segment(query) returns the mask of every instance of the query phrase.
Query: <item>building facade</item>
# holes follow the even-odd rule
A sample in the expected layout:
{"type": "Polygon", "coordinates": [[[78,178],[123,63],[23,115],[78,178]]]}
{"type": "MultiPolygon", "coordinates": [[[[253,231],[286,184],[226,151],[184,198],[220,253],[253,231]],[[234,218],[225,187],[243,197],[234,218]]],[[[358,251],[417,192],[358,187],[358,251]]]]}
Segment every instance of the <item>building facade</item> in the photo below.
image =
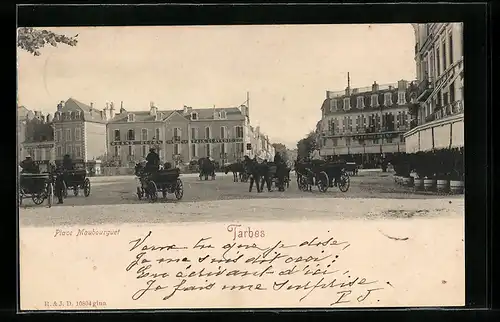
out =
{"type": "Polygon", "coordinates": [[[429,151],[434,149],[454,147],[464,147],[464,106],[463,53],[463,23],[429,23],[427,24],[412,24],[415,32],[415,58],[418,84],[416,101],[418,105],[415,111],[416,122],[412,125],[412,129],[405,134],[408,152],[429,151]]]}
{"type": "Polygon", "coordinates": [[[108,122],[108,153],[117,159],[134,162],[146,157],[150,147],[157,147],[162,162],[185,163],[205,157],[210,157],[221,164],[234,162],[246,155],[253,156],[254,148],[265,147],[269,150],[270,143],[267,137],[258,136],[258,140],[251,140],[255,136],[249,126],[248,107],[243,105],[239,107],[221,108],[194,108],[186,106],[181,110],[159,110],[152,102],[148,111],[134,111],[128,112],[122,107],[121,111],[108,122]]]}
{"type": "Polygon", "coordinates": [[[47,164],[51,161],[55,161],[55,153],[54,132],[52,118],[51,114],[45,115],[39,111],[31,111],[22,106],[20,113],[18,115],[18,119],[20,118],[18,126],[18,144],[19,148],[18,157],[19,162],[29,155],[36,163],[43,164],[47,164]]]}
{"type": "Polygon", "coordinates": [[[254,126],[248,126],[248,138],[246,155],[251,158],[258,157],[262,159],[266,159],[270,161],[274,159],[275,150],[268,136],[261,132],[260,126],[252,127],[254,126]]]}
{"type": "Polygon", "coordinates": [[[374,162],[384,155],[399,152],[405,152],[406,148],[403,134],[409,130],[412,119],[409,109],[411,105],[413,84],[405,80],[401,80],[394,84],[380,85],[375,82],[371,87],[363,88],[352,88],[347,87],[344,91],[338,92],[327,91],[325,100],[321,108],[323,118],[317,123],[316,134],[321,156],[339,156],[353,159],[360,164],[374,162]]]}
{"type": "Polygon", "coordinates": [[[107,148],[106,124],[109,116],[107,110],[101,110],[93,108],[93,103],[87,105],[71,98],[65,102],[61,101],[58,105],[53,120],[54,128],[55,148],[56,160],[62,160],[64,155],[69,154],[75,162],[83,162],[88,163],[97,159],[105,155],[107,148]]]}

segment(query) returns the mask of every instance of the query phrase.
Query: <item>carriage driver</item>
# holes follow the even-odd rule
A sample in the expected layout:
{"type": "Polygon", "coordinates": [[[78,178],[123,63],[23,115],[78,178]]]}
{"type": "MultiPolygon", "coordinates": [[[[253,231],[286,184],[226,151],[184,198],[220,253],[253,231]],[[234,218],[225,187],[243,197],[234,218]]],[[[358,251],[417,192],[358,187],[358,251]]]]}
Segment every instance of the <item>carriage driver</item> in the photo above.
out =
{"type": "Polygon", "coordinates": [[[36,173],[38,172],[38,168],[32,159],[30,155],[27,155],[25,159],[21,162],[22,172],[27,173],[36,173]]]}
{"type": "Polygon", "coordinates": [[[147,163],[146,164],[146,169],[148,172],[157,171],[160,163],[160,159],[158,154],[156,153],[156,149],[154,148],[150,148],[149,153],[146,158],[147,163]]]}
{"type": "Polygon", "coordinates": [[[64,170],[73,170],[73,162],[70,155],[69,154],[65,154],[63,158],[63,165],[62,165],[64,170]]]}

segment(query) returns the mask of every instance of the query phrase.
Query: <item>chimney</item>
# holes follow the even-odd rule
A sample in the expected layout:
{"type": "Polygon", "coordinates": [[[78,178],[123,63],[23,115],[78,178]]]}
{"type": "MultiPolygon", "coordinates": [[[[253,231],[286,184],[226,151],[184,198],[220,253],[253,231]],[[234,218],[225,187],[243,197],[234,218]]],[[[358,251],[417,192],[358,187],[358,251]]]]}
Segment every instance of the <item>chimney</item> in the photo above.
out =
{"type": "Polygon", "coordinates": [[[398,82],[398,90],[401,91],[406,91],[406,90],[408,87],[408,82],[405,80],[401,80],[399,81],[398,82]]]}
{"type": "MultiPolygon", "coordinates": [[[[113,117],[115,116],[114,112],[115,114],[114,109],[114,104],[112,103],[110,107],[109,114],[109,119],[115,118],[113,117]]],[[[123,105],[123,100],[121,103],[122,107],[123,105]]]]}
{"type": "Polygon", "coordinates": [[[93,107],[93,102],[91,102],[90,104],[90,108],[92,111],[93,107]]]}
{"type": "Polygon", "coordinates": [[[151,101],[150,104],[150,115],[152,116],[156,116],[157,114],[157,107],[155,107],[154,102],[151,101]]]}
{"type": "Polygon", "coordinates": [[[64,101],[60,101],[60,102],[57,106],[57,111],[61,111],[63,109],[64,105],[64,101]]]}
{"type": "Polygon", "coordinates": [[[49,123],[51,123],[53,119],[52,115],[50,114],[48,114],[46,118],[46,122],[49,123]]]}
{"type": "Polygon", "coordinates": [[[121,101],[121,106],[119,112],[120,114],[126,111],[123,106],[123,101],[121,101]]]}
{"type": "Polygon", "coordinates": [[[377,82],[375,80],[374,83],[372,85],[372,92],[380,91],[379,90],[379,84],[375,83],[377,82]]]}

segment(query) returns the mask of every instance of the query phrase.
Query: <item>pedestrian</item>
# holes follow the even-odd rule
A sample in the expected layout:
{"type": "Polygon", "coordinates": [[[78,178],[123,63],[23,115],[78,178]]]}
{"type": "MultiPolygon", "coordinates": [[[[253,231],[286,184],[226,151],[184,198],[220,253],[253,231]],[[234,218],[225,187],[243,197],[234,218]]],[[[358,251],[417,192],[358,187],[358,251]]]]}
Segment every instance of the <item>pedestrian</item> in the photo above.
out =
{"type": "Polygon", "coordinates": [[[64,174],[65,170],[63,169],[59,169],[55,174],[55,187],[54,185],[55,194],[58,199],[58,204],[63,204],[64,200],[65,185],[64,184],[64,174]]]}

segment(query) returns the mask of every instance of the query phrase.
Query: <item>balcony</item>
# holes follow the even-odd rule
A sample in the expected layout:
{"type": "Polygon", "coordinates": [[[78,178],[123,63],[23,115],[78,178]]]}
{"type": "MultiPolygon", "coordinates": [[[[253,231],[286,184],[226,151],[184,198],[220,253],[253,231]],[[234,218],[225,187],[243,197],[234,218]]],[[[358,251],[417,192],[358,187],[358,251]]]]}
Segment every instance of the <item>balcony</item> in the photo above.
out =
{"type": "Polygon", "coordinates": [[[429,96],[432,92],[434,87],[433,84],[432,79],[428,77],[424,77],[424,79],[418,84],[417,99],[419,101],[425,101],[429,96]]]}

